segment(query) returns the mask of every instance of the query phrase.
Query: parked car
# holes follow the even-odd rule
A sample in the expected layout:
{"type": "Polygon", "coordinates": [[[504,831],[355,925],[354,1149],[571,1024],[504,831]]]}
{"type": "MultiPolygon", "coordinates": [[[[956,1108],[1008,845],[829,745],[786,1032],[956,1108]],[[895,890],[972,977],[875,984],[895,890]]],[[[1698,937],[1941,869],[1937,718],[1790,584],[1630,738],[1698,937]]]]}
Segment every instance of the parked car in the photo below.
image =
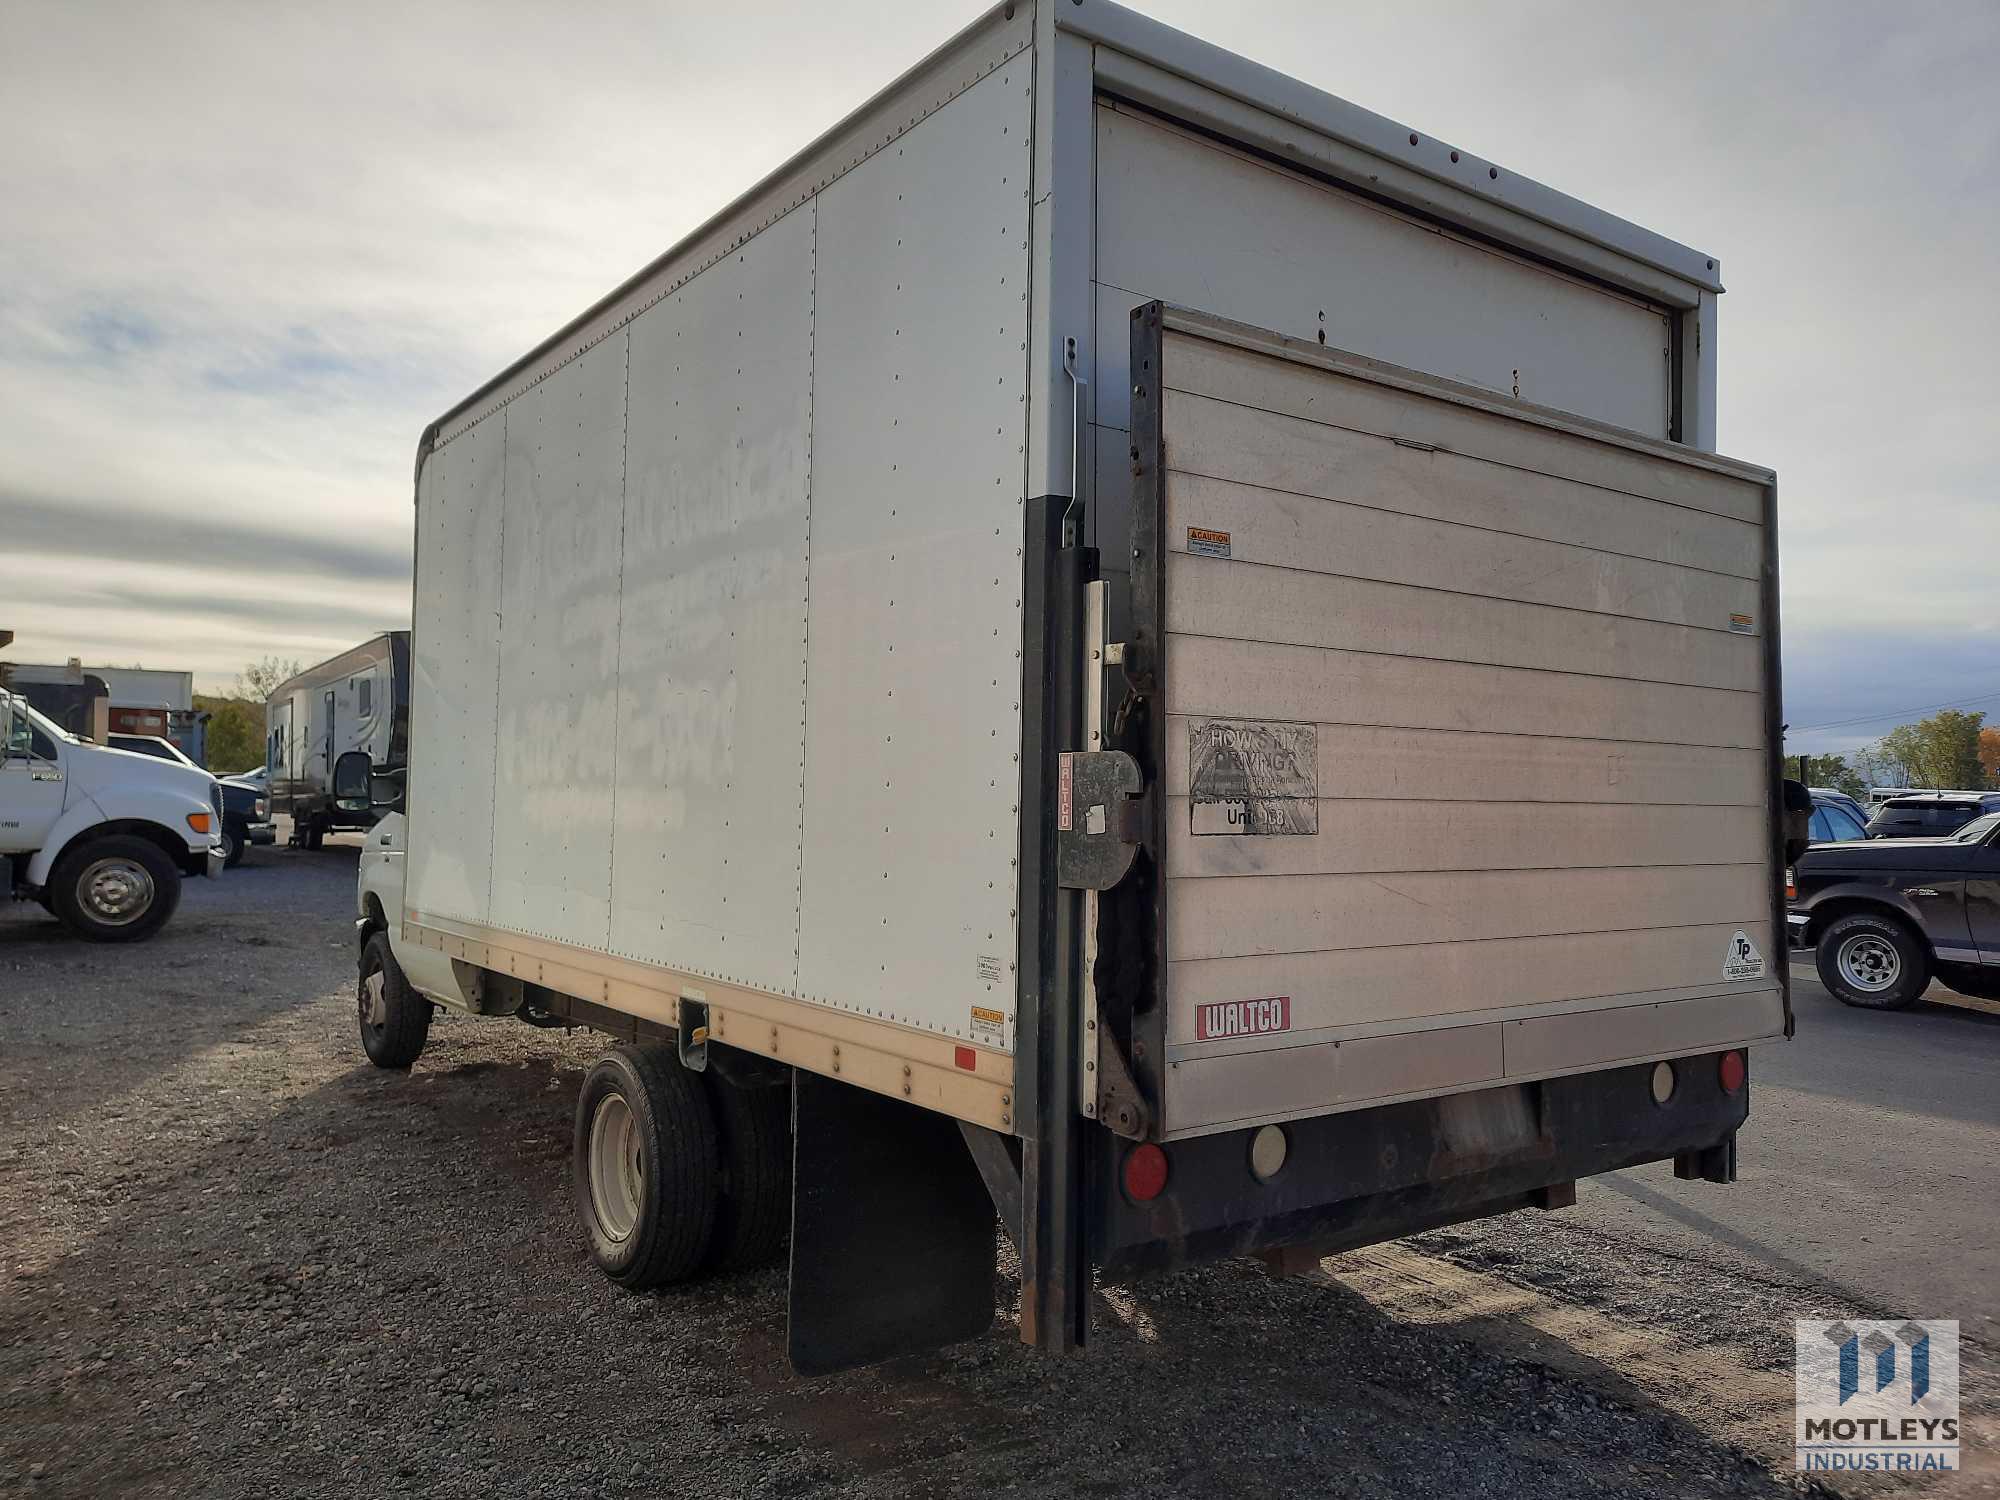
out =
{"type": "MultiPolygon", "coordinates": [[[[223,814],[220,840],[226,867],[232,868],[240,863],[249,845],[267,845],[275,842],[275,825],[270,816],[268,794],[246,777],[216,777],[223,797],[223,814]]],[[[203,770],[167,738],[113,732],[107,736],[109,747],[182,764],[196,770],[203,770]]]]}
{"type": "Polygon", "coordinates": [[[1798,855],[1790,874],[1788,926],[1793,944],[1814,948],[1821,982],[1844,1004],[1894,1010],[1914,1003],[1934,977],[1962,994],[2000,999],[2000,810],[1986,812],[1945,838],[1898,838],[1818,844],[1798,855]]]}
{"type": "Polygon", "coordinates": [[[1907,794],[1889,799],[1881,804],[1867,824],[1867,832],[1870,839],[1936,838],[1950,835],[1983,813],[2000,810],[2000,793],[1929,792],[1907,794]]]}
{"type": "Polygon", "coordinates": [[[1852,798],[1840,793],[1812,789],[1810,793],[1813,805],[1809,823],[1809,835],[1813,843],[1859,841],[1867,838],[1866,816],[1852,798]]]}
{"type": "Polygon", "coordinates": [[[1834,788],[1814,787],[1809,789],[1817,804],[1823,801],[1840,807],[1849,813],[1857,824],[1865,828],[1872,811],[1851,795],[1834,788]]]}
{"type": "Polygon", "coordinates": [[[276,840],[275,823],[270,810],[270,799],[265,788],[247,775],[218,777],[224,800],[224,821],[223,836],[227,865],[232,867],[241,862],[248,846],[272,846],[276,840]]]}

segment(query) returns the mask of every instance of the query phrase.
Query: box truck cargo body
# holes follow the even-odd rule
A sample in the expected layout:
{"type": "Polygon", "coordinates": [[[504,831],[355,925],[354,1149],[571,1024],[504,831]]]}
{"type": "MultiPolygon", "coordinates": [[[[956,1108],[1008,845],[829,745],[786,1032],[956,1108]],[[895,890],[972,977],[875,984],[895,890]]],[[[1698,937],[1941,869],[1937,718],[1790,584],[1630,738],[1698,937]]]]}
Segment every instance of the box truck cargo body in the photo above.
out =
{"type": "Polygon", "coordinates": [[[645,271],[433,424],[420,448],[407,868],[388,936],[454,964],[446,1001],[625,1035],[657,1064],[586,1088],[578,1129],[579,1207],[614,1275],[673,1203],[689,1244],[729,1221],[742,1178],[667,1180],[668,1139],[606,1104],[705,1070],[708,1104],[630,1110],[693,1131],[690,1160],[729,1161],[742,1090],[790,1089],[792,1354],[825,1369],[976,1332],[990,1321],[995,1210],[1022,1253],[1022,1336],[1052,1350],[1082,1341],[1091,1277],[1232,1252],[1294,1257],[1564,1197],[1576,1177],[1653,1159],[1726,1182],[1747,1103],[1743,1046],[1785,1034],[1773,476],[1714,455],[1716,262],[1477,158],[1097,0],[998,8],[645,271]]]}

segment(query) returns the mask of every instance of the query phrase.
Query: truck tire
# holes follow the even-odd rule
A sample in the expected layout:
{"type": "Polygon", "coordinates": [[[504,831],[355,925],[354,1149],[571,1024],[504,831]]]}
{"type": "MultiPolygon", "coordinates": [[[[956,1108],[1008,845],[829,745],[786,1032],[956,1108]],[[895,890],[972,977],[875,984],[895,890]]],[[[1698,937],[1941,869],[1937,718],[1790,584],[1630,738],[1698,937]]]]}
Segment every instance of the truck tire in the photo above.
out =
{"type": "Polygon", "coordinates": [[[672,1044],[622,1045],[598,1061],[586,1075],[578,1100],[573,1139],[572,1182],[574,1201],[595,1263],[612,1281],[636,1290],[685,1279],[703,1266],[713,1238],[718,1206],[718,1140],[711,1105],[699,1079],[682,1067],[672,1044]]]}
{"type": "Polygon", "coordinates": [[[149,937],[167,921],[177,907],[181,892],[181,873],[164,851],[147,839],[133,835],[112,835],[80,841],[61,856],[52,871],[48,889],[50,908],[75,934],[96,942],[133,942],[149,937]]]}
{"type": "Polygon", "coordinates": [[[318,851],[322,849],[328,828],[318,815],[314,815],[307,824],[303,840],[303,847],[310,851],[318,851]]]}
{"type": "Polygon", "coordinates": [[[369,938],[360,959],[357,999],[359,1031],[364,1051],[375,1066],[386,1069],[409,1069],[420,1056],[426,1044],[432,1016],[432,1003],[409,985],[394,957],[387,933],[378,931],[369,938]]]}
{"type": "Polygon", "coordinates": [[[1837,999],[1850,1006],[1890,1010],[1907,1008],[1921,996],[1931,980],[1931,962],[1925,946],[1904,922],[1891,917],[1858,911],[1835,919],[1819,936],[1816,947],[1816,966],[1822,982],[1837,999]]]}
{"type": "Polygon", "coordinates": [[[754,1083],[739,1085],[722,1076],[712,1067],[703,1074],[718,1130],[722,1173],[716,1223],[708,1263],[719,1269],[748,1269],[771,1263],[782,1250],[790,1221],[792,1155],[790,1085],[754,1083]]]}
{"type": "Polygon", "coordinates": [[[246,846],[241,833],[225,824],[220,835],[220,847],[223,853],[225,868],[235,868],[243,859],[246,846]]]}

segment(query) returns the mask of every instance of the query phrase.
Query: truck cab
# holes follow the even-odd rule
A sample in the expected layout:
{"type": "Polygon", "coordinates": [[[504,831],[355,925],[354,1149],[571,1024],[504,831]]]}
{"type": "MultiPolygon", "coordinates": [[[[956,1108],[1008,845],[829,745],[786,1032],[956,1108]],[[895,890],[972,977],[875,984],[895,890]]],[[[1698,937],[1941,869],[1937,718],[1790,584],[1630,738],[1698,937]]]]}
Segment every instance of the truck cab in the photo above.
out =
{"type": "Polygon", "coordinates": [[[96,745],[72,737],[18,695],[0,689],[0,855],[14,897],[36,900],[80,936],[97,941],[137,941],[160,929],[177,908],[183,876],[216,875],[222,867],[220,794],[212,777],[197,768],[96,745]]]}

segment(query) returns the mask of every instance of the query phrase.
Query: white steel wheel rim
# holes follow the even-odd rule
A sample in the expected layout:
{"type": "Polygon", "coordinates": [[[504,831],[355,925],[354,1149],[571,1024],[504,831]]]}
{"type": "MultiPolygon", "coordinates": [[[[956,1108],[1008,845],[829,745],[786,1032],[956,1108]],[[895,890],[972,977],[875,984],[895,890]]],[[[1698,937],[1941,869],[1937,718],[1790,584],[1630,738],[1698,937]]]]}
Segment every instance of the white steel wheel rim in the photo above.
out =
{"type": "Polygon", "coordinates": [[[387,1023],[386,988],[386,972],[379,968],[370,972],[362,982],[361,1005],[361,1017],[363,1024],[374,1030],[380,1031],[387,1023]]]}
{"type": "Polygon", "coordinates": [[[110,856],[93,861],[84,871],[77,888],[81,902],[94,918],[109,925],[122,926],[140,919],[154,902],[155,888],[151,875],[138,861],[122,856],[110,856]]]}
{"type": "Polygon", "coordinates": [[[630,1238],[638,1225],[643,1198],[642,1143],[636,1119],[624,1096],[611,1092],[599,1101],[593,1114],[589,1142],[588,1176],[593,1209],[599,1225],[609,1240],[621,1243],[630,1238]]]}
{"type": "Polygon", "coordinates": [[[1900,956],[1890,942],[1875,933],[1860,933],[1849,937],[1842,942],[1836,956],[1836,964],[1843,980],[1858,990],[1873,994],[1891,989],[1901,977],[1902,967],[1900,956]]]}

